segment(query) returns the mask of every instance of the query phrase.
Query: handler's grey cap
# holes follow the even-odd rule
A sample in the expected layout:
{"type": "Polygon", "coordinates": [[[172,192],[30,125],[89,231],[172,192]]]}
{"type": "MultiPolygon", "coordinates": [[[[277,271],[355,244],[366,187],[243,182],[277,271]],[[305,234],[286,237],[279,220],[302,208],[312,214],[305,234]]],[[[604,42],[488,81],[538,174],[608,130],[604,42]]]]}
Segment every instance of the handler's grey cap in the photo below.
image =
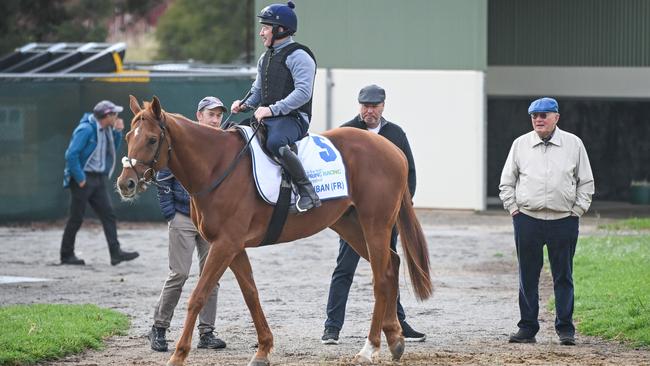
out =
{"type": "Polygon", "coordinates": [[[116,105],[112,102],[108,100],[103,100],[96,104],[96,105],[93,109],[93,113],[96,117],[101,118],[111,113],[119,113],[123,111],[123,107],[116,105]]]}
{"type": "Polygon", "coordinates": [[[359,93],[358,100],[359,104],[379,104],[385,101],[385,90],[382,88],[374,84],[372,84],[361,89],[359,93]]]}
{"type": "Polygon", "coordinates": [[[199,103],[196,111],[200,111],[207,108],[207,109],[222,108],[223,112],[227,112],[226,108],[220,99],[213,96],[205,96],[199,103]]]}

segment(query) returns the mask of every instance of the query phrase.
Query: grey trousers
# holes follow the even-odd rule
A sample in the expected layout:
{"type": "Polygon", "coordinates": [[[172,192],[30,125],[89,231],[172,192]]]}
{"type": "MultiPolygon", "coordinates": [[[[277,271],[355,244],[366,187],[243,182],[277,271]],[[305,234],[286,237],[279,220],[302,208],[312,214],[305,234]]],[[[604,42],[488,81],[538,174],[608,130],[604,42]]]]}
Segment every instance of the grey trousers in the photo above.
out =
{"type": "MultiPolygon", "coordinates": [[[[169,223],[169,265],[170,271],[164,285],[154,313],[154,327],[169,328],[172,317],[179,300],[183,286],[188,278],[192,262],[192,257],[195,247],[197,248],[199,263],[199,273],[202,273],[209,249],[210,244],[202,238],[193,224],[190,217],[177,212],[174,217],[169,223]]],[[[216,315],[219,284],[217,284],[208,298],[207,302],[199,315],[198,329],[200,334],[208,333],[214,331],[216,315]]]]}

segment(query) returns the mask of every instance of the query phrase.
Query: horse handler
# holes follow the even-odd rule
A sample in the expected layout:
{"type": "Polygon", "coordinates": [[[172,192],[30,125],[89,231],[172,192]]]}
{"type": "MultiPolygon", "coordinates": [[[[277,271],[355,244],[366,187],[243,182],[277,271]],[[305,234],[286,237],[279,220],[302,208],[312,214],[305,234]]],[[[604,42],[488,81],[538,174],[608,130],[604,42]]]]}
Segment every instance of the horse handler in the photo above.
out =
{"type": "Polygon", "coordinates": [[[234,101],[231,107],[232,113],[237,113],[251,106],[261,105],[255,110],[254,117],[259,121],[263,120],[267,130],[266,147],[280,162],[289,173],[298,190],[299,195],[296,201],[297,212],[301,213],[315,207],[319,207],[321,203],[298,157],[288,146],[306,136],[312,113],[312,98],[316,67],[314,55],[309,48],[294,41],[292,36],[297,30],[297,17],[294,11],[295,5],[290,0],[287,5],[273,4],[263,8],[258,16],[262,25],[259,34],[267,50],[258,61],[256,78],[250,91],[250,97],[244,105],[240,100],[234,101]]]}
{"type": "MultiPolygon", "coordinates": [[[[151,349],[160,352],[166,352],[168,348],[166,337],[166,333],[181,295],[183,287],[189,276],[194,249],[196,248],[199,261],[199,270],[201,274],[211,245],[202,237],[193,223],[190,216],[190,196],[183,186],[174,176],[168,168],[158,172],[157,179],[159,181],[158,196],[161,210],[168,223],[169,239],[169,273],[162,290],[154,312],[154,323],[149,335],[151,349]]],[[[210,294],[204,307],[199,314],[199,321],[198,328],[200,336],[197,348],[221,349],[226,347],[226,343],[214,335],[219,285],[218,283],[210,294]]],[[[200,101],[197,108],[196,116],[199,124],[216,128],[221,126],[223,113],[227,111],[220,99],[212,96],[207,96],[200,101]]]]}
{"type": "Polygon", "coordinates": [[[532,124],[533,131],[518,137],[513,143],[503,169],[500,182],[500,196],[507,211],[512,215],[519,268],[519,306],[520,312],[519,331],[508,338],[510,343],[536,343],[535,335],[539,330],[539,297],[538,288],[540,272],[543,265],[543,245],[547,246],[553,280],[556,313],[555,328],[561,345],[575,345],[575,329],[572,318],[574,308],[573,261],[579,230],[579,219],[589,208],[594,190],[594,180],[586,150],[580,138],[557,127],[560,115],[557,101],[552,98],[541,98],[532,102],[528,109],[532,124]]]}
{"type": "Polygon", "coordinates": [[[115,166],[116,154],[122,140],[123,120],[117,116],[124,108],[104,99],[93,108],[93,113],[85,113],[74,131],[68,148],[65,154],[66,161],[63,186],[70,189],[71,197],[70,214],[64,230],[60,251],[61,264],[76,265],[84,265],[85,261],[75,256],[75,243],[76,235],[83,222],[86,205],[88,202],[101,221],[109,249],[111,264],[116,265],[123,261],[131,261],[140,255],[136,252],[129,252],[121,250],[117,237],[116,220],[107,189],[107,178],[111,176],[115,166]]]}

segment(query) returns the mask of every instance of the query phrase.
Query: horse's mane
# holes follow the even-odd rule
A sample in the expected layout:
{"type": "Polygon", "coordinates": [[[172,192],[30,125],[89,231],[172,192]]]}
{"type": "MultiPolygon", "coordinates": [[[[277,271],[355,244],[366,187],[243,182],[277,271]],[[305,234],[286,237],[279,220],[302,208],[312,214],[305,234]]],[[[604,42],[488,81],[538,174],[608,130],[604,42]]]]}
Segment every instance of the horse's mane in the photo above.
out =
{"type": "Polygon", "coordinates": [[[164,112],[164,113],[173,117],[173,118],[182,120],[188,122],[194,123],[194,124],[198,123],[198,122],[188,118],[183,115],[179,113],[164,112]]]}

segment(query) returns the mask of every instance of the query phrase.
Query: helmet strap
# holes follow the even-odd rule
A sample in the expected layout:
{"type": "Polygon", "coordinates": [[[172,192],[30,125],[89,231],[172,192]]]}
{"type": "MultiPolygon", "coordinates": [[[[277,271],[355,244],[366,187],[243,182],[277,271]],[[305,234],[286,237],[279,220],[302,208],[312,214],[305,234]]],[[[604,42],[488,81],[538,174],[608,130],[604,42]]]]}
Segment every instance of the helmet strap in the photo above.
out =
{"type": "Polygon", "coordinates": [[[291,35],[293,33],[289,30],[285,30],[281,32],[279,30],[280,25],[276,24],[272,24],[272,34],[271,43],[269,47],[267,48],[272,48],[274,45],[276,40],[281,39],[282,39],[291,35]]]}

